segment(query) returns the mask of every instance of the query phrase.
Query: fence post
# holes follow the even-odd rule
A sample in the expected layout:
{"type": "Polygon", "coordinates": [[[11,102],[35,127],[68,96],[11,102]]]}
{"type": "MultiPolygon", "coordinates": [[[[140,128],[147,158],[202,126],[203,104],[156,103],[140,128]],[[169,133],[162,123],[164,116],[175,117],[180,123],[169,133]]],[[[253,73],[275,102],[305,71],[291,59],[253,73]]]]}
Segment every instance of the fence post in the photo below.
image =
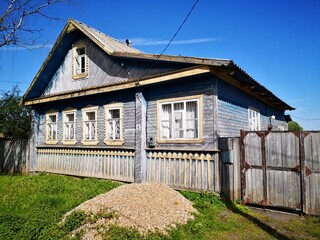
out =
{"type": "Polygon", "coordinates": [[[300,170],[301,196],[301,212],[307,214],[306,199],[306,178],[305,180],[306,174],[306,164],[304,146],[304,132],[300,132],[299,135],[299,150],[300,166],[300,170]]]}
{"type": "Polygon", "coordinates": [[[145,149],[146,139],[146,101],[142,92],[141,88],[138,88],[135,95],[135,102],[136,106],[135,117],[136,121],[135,138],[135,153],[134,176],[134,182],[138,182],[139,183],[145,181],[146,177],[146,153],[145,149]]]}

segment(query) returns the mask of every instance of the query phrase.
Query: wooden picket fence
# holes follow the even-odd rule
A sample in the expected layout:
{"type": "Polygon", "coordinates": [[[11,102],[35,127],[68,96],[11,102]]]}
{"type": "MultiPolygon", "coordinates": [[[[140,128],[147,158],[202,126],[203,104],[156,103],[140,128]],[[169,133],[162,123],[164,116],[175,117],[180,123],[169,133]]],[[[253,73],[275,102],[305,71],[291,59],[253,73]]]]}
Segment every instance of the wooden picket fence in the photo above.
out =
{"type": "Polygon", "coordinates": [[[40,172],[46,172],[70,175],[101,178],[128,182],[134,182],[134,151],[130,150],[97,150],[71,149],[39,148],[37,151],[37,162],[35,171],[40,172]]]}
{"type": "Polygon", "coordinates": [[[153,151],[147,151],[146,182],[153,182],[164,183],[172,187],[180,189],[188,189],[210,191],[215,191],[215,186],[216,177],[215,173],[216,169],[215,163],[216,165],[214,154],[210,153],[165,152],[153,151]]]}

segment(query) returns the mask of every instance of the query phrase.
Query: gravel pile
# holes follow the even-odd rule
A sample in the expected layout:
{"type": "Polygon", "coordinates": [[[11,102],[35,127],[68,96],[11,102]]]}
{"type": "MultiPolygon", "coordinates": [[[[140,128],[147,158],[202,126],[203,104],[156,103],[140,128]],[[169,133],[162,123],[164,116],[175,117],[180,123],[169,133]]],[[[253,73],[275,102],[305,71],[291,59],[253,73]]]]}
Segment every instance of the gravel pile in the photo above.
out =
{"type": "Polygon", "coordinates": [[[129,184],[121,186],[106,193],[98,196],[81,204],[72,211],[77,210],[83,211],[87,214],[92,216],[106,212],[113,213],[117,216],[111,219],[101,218],[97,220],[94,224],[90,223],[86,224],[76,231],[81,231],[85,233],[83,238],[88,239],[92,238],[99,239],[99,231],[96,226],[104,226],[105,230],[109,224],[116,224],[122,227],[127,227],[136,229],[142,234],[158,231],[165,234],[167,229],[175,226],[175,224],[185,224],[189,219],[193,219],[192,213],[197,211],[192,207],[192,203],[177,192],[168,186],[163,184],[149,183],[142,183],[140,184],[129,184]]]}

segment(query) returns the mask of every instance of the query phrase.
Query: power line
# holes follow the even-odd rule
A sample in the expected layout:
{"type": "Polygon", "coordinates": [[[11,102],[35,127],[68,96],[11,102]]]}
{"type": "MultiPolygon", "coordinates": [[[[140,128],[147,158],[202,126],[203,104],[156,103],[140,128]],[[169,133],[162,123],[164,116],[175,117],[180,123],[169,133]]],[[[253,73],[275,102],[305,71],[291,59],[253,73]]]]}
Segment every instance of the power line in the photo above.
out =
{"type": "Polygon", "coordinates": [[[200,0],[196,0],[192,7],[184,19],[182,23],[177,30],[173,36],[163,50],[158,56],[152,66],[146,70],[138,80],[137,82],[139,85],[139,80],[145,76],[149,71],[149,70],[153,68],[156,63],[163,54],[167,49],[175,38],[184,25],[191,14],[195,7],[199,1],[200,0]]]}
{"type": "Polygon", "coordinates": [[[291,116],[300,120],[311,121],[320,121],[320,118],[303,118],[295,116],[290,114],[291,116]]]}
{"type": "Polygon", "coordinates": [[[28,82],[15,81],[0,81],[0,82],[13,83],[26,83],[28,82]]]}

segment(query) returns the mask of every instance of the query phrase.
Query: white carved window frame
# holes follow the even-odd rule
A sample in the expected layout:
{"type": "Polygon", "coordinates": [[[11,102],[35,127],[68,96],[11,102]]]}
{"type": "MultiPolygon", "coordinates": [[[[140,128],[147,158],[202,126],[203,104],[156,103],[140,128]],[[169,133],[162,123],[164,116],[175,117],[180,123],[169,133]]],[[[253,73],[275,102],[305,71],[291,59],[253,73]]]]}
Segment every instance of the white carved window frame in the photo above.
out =
{"type": "Polygon", "coordinates": [[[96,145],[99,143],[98,134],[98,106],[93,106],[95,107],[87,107],[82,109],[82,139],[81,143],[84,145],[96,145]],[[94,127],[94,138],[92,138],[92,136],[89,137],[93,139],[88,139],[86,138],[86,134],[92,134],[90,133],[89,133],[92,128],[93,125],[94,127]],[[87,120],[88,113],[94,113],[95,115],[95,119],[93,120],[87,120]]]}
{"type": "Polygon", "coordinates": [[[45,131],[45,143],[48,144],[57,144],[58,142],[58,111],[54,110],[49,110],[51,111],[46,112],[45,131]],[[52,121],[52,118],[55,118],[55,122],[52,121]]]}
{"type": "Polygon", "coordinates": [[[77,133],[76,129],[77,131],[76,123],[77,125],[77,117],[76,119],[77,110],[75,109],[69,109],[62,112],[62,130],[63,134],[62,143],[66,145],[72,145],[76,144],[77,140],[76,139],[77,133]],[[72,139],[68,138],[66,138],[67,133],[67,129],[66,128],[68,124],[69,128],[72,123],[73,123],[73,137],[72,139]],[[68,114],[73,114],[74,116],[74,121],[72,122],[67,121],[67,115],[70,115],[68,114]]]}
{"type": "MultiPolygon", "coordinates": [[[[124,143],[124,136],[123,117],[123,112],[124,104],[122,103],[113,103],[104,106],[104,113],[105,125],[104,123],[105,129],[105,134],[104,143],[107,145],[123,145],[124,143]],[[118,139],[113,139],[109,138],[109,134],[110,128],[109,130],[110,112],[110,111],[114,110],[119,110],[120,132],[120,138],[118,139]]],[[[115,135],[115,133],[112,133],[112,135],[115,135]]]]}

